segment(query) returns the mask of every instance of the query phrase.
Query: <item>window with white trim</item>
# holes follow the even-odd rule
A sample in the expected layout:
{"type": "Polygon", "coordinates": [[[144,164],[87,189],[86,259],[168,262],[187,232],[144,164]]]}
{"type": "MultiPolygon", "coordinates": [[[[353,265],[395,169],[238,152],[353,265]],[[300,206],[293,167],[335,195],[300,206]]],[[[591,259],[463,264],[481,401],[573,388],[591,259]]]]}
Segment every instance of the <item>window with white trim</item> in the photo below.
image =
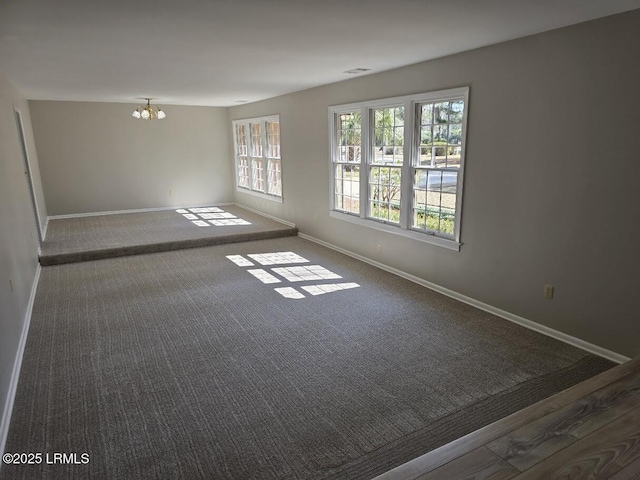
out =
{"type": "Polygon", "coordinates": [[[233,121],[233,128],[235,152],[236,180],[237,187],[259,195],[264,195],[268,198],[282,200],[282,169],[280,151],[280,138],[279,115],[271,116],[233,121]]]}
{"type": "Polygon", "coordinates": [[[466,87],[442,91],[329,107],[332,173],[331,216],[459,250],[462,195],[468,92],[466,87]]]}

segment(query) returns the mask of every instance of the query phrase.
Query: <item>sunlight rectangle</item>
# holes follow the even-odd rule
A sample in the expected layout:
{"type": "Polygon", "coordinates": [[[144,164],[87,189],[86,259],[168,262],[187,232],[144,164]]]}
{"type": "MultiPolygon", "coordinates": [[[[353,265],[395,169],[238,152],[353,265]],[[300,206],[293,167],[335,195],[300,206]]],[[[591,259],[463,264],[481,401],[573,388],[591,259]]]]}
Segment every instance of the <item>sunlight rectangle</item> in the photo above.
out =
{"type": "Polygon", "coordinates": [[[245,220],[235,218],[237,219],[229,219],[209,220],[209,221],[212,225],[217,226],[223,226],[246,225],[250,225],[251,223],[245,220]]]}
{"type": "Polygon", "coordinates": [[[279,288],[275,288],[274,290],[283,296],[283,297],[293,299],[297,299],[306,298],[303,294],[292,287],[283,287],[279,288]]]}
{"type": "Polygon", "coordinates": [[[358,288],[360,285],[356,283],[350,283],[330,284],[303,286],[301,288],[310,294],[315,296],[347,289],[358,288]]]}
{"type": "Polygon", "coordinates": [[[191,222],[200,227],[206,227],[210,226],[206,221],[200,220],[196,220],[191,222]]]}
{"type": "Polygon", "coordinates": [[[255,254],[248,254],[249,257],[262,265],[277,265],[299,263],[306,263],[310,261],[292,252],[278,252],[255,254]]]}
{"type": "Polygon", "coordinates": [[[287,280],[291,282],[295,282],[317,280],[338,279],[343,278],[319,265],[313,265],[311,266],[299,266],[289,267],[273,268],[272,271],[282,276],[287,280]]]}
{"type": "Polygon", "coordinates": [[[219,212],[223,212],[223,210],[217,207],[198,207],[196,208],[192,208],[188,210],[192,212],[193,213],[200,213],[219,212]]]}
{"type": "Polygon", "coordinates": [[[264,284],[281,283],[279,279],[262,269],[251,269],[246,271],[250,273],[264,284]]]}
{"type": "Polygon", "coordinates": [[[200,218],[205,219],[212,219],[231,218],[237,218],[236,216],[230,213],[226,212],[220,212],[218,213],[201,213],[199,214],[200,218]]]}
{"type": "Polygon", "coordinates": [[[225,257],[237,265],[242,267],[247,266],[254,266],[254,263],[248,260],[241,255],[228,255],[225,257]]]}

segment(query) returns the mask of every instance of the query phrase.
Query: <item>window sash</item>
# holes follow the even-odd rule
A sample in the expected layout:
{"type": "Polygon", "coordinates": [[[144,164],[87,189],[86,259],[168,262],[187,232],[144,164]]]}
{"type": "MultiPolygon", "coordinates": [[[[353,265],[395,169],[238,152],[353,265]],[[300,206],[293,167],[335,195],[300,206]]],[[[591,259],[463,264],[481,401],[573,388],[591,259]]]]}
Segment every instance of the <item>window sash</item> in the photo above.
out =
{"type": "Polygon", "coordinates": [[[367,218],[394,224],[400,224],[401,215],[402,185],[402,170],[400,166],[388,166],[370,165],[368,168],[369,172],[368,187],[368,207],[367,218]]]}
{"type": "Polygon", "coordinates": [[[265,122],[266,126],[267,144],[266,153],[267,151],[267,157],[272,158],[280,158],[280,132],[279,121],[269,121],[265,122]]]}
{"type": "Polygon", "coordinates": [[[238,180],[238,186],[249,189],[250,187],[249,159],[243,156],[237,158],[237,163],[236,161],[238,180]]]}
{"type": "Polygon", "coordinates": [[[270,158],[267,162],[267,193],[273,195],[278,196],[282,195],[281,159],[274,159],[270,158]]]}
{"type": "Polygon", "coordinates": [[[360,209],[360,165],[351,163],[335,163],[333,166],[333,179],[334,191],[333,193],[335,201],[336,209],[344,213],[359,215],[360,209]]]}
{"type": "Polygon", "coordinates": [[[410,228],[419,231],[435,232],[444,237],[454,239],[455,220],[458,214],[456,207],[457,201],[460,172],[458,168],[427,168],[421,167],[413,169],[413,192],[410,228]]]}
{"type": "Polygon", "coordinates": [[[264,159],[252,157],[251,160],[251,181],[252,179],[251,188],[252,190],[260,192],[264,192],[265,188],[264,183],[264,159]]]}

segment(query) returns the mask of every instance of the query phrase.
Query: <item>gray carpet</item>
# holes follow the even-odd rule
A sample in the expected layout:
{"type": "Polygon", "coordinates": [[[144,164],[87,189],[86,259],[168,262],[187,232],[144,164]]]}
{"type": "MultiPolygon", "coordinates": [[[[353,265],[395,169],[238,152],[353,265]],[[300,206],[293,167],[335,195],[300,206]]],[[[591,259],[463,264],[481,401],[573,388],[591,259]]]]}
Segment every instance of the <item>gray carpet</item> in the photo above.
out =
{"type": "Polygon", "coordinates": [[[41,265],[45,266],[124,256],[255,240],[297,235],[297,229],[236,206],[209,207],[210,212],[201,212],[202,208],[188,209],[167,210],[151,212],[93,216],[50,220],[40,258],[41,265]],[[239,220],[246,222],[238,225],[228,225],[239,220]],[[197,226],[193,221],[202,222],[205,226],[197,226]]]}
{"type": "Polygon", "coordinates": [[[7,445],[7,452],[45,452],[90,453],[87,465],[3,466],[0,479],[74,478],[299,479],[364,479],[372,477],[609,368],[612,363],[513,324],[300,238],[283,238],[47,267],[42,270],[7,445]],[[309,261],[304,263],[290,255],[249,257],[271,252],[294,252],[309,261]]]}

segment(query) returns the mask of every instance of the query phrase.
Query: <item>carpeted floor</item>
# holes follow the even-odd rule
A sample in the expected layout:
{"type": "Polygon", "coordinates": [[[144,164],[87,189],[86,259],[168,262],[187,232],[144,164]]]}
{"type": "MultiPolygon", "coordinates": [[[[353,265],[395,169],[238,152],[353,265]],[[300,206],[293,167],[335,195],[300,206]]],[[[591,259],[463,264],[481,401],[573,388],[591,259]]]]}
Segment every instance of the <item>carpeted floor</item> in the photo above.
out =
{"type": "Polygon", "coordinates": [[[40,260],[41,265],[45,266],[132,255],[206,246],[286,236],[297,235],[297,229],[236,206],[222,206],[158,211],[57,219],[49,221],[46,238],[42,245],[40,260]]]}
{"type": "Polygon", "coordinates": [[[2,467],[0,479],[75,478],[304,479],[364,479],[372,477],[609,368],[612,363],[513,324],[345,256],[296,237],[283,238],[47,267],[42,270],[7,443],[7,452],[88,453],[90,462],[78,465],[46,464],[2,467]]]}

